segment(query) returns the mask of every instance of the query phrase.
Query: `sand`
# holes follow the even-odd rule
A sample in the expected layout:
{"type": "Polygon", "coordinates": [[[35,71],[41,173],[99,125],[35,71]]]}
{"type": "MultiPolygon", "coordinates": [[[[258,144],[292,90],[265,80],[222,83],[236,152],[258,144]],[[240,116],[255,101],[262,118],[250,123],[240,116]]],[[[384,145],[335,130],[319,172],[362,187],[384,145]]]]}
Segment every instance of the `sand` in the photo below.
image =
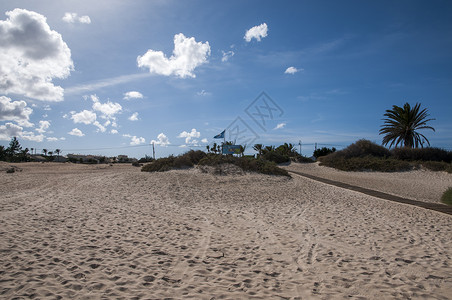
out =
{"type": "Polygon", "coordinates": [[[145,173],[129,165],[89,165],[24,163],[15,165],[23,171],[10,174],[0,172],[0,299],[22,298],[133,299],[380,299],[449,299],[452,294],[452,217],[441,213],[379,199],[296,176],[292,179],[254,174],[227,176],[216,176],[193,169],[156,173],[145,173]]]}
{"type": "Polygon", "coordinates": [[[436,203],[440,203],[441,196],[447,189],[452,187],[452,174],[445,172],[434,172],[423,169],[406,172],[347,172],[324,166],[320,166],[318,162],[316,163],[310,163],[306,164],[294,163],[282,167],[290,171],[297,171],[341,182],[387,193],[402,197],[425,202],[436,203]]]}

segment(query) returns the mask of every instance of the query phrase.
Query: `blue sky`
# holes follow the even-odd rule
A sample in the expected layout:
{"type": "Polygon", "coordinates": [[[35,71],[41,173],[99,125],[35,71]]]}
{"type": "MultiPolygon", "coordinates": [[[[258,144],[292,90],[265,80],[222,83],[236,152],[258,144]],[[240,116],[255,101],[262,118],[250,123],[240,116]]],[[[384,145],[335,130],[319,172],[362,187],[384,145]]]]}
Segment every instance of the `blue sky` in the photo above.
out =
{"type": "Polygon", "coordinates": [[[433,146],[452,149],[452,3],[447,1],[207,1],[1,1],[0,6],[0,62],[0,145],[8,145],[11,136],[17,136],[23,147],[42,149],[62,149],[64,153],[87,153],[107,155],[125,154],[136,157],[153,154],[149,143],[154,142],[157,156],[180,153],[191,149],[203,149],[214,142],[213,136],[227,128],[226,138],[241,143],[276,145],[286,142],[297,144],[301,139],[303,155],[311,156],[315,143],[341,148],[363,137],[381,144],[382,137],[378,134],[385,110],[397,105],[421,103],[435,120],[430,123],[437,131],[423,131],[433,146]],[[242,133],[234,136],[234,130],[242,133]]]}

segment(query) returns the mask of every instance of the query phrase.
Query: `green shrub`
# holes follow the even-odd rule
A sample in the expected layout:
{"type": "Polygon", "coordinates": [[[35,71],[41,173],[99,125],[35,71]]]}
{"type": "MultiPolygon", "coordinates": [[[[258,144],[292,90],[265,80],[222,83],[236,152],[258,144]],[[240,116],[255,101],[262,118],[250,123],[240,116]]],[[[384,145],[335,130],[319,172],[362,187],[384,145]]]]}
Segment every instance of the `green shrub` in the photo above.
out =
{"type": "Polygon", "coordinates": [[[391,150],[392,157],[402,160],[415,161],[435,161],[439,162],[444,161],[442,162],[452,163],[452,151],[447,151],[443,149],[431,147],[423,148],[412,148],[404,147],[402,148],[395,148],[391,150]]]}
{"type": "Polygon", "coordinates": [[[8,169],[7,168],[6,173],[15,173],[15,168],[14,169],[13,167],[8,169]]]}
{"type": "Polygon", "coordinates": [[[391,155],[390,151],[386,148],[370,141],[369,140],[361,139],[350,145],[344,149],[340,151],[334,152],[338,155],[345,158],[360,157],[372,156],[377,157],[390,157],[391,155]]]}
{"type": "Polygon", "coordinates": [[[444,192],[441,198],[441,201],[446,204],[448,205],[452,205],[452,187],[450,188],[444,192]]]}
{"type": "Polygon", "coordinates": [[[316,149],[313,154],[314,157],[318,158],[318,157],[327,155],[336,151],[336,148],[333,147],[333,148],[321,147],[323,148],[316,149]]]}
{"type": "Polygon", "coordinates": [[[275,162],[268,161],[263,159],[258,159],[250,157],[236,157],[227,155],[225,156],[221,155],[209,154],[199,162],[199,165],[216,166],[227,163],[235,165],[239,167],[244,171],[251,172],[256,172],[265,174],[272,175],[290,176],[287,171],[278,167],[275,162]]]}
{"type": "Polygon", "coordinates": [[[316,162],[312,159],[301,155],[297,155],[297,156],[291,158],[291,161],[301,163],[312,163],[316,162]]]}
{"type": "Polygon", "coordinates": [[[278,164],[290,161],[290,159],[288,155],[284,155],[276,151],[268,151],[270,152],[266,152],[263,156],[264,161],[265,160],[274,162],[278,164]]]}
{"type": "Polygon", "coordinates": [[[204,152],[199,150],[195,151],[191,149],[190,151],[175,157],[171,155],[171,156],[164,158],[160,158],[142,167],[142,171],[151,172],[160,172],[167,171],[173,169],[177,169],[181,168],[192,167],[196,164],[198,164],[200,160],[206,156],[204,152]]]}
{"type": "Polygon", "coordinates": [[[435,161],[424,161],[419,163],[421,165],[427,169],[433,171],[445,171],[451,173],[452,173],[452,164],[450,163],[435,161]]]}
{"type": "Polygon", "coordinates": [[[371,156],[346,158],[342,157],[337,157],[332,154],[325,156],[320,158],[320,165],[323,165],[345,171],[374,171],[389,172],[408,171],[413,169],[413,165],[409,162],[387,158],[380,158],[371,156]]]}

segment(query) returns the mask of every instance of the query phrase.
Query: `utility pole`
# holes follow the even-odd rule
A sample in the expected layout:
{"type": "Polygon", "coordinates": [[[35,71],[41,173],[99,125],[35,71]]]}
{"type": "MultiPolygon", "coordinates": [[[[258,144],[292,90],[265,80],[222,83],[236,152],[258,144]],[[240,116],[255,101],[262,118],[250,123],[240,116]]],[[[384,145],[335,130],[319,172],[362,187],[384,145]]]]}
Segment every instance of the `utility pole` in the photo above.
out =
{"type": "Polygon", "coordinates": [[[154,143],[152,143],[153,153],[153,158],[155,161],[155,150],[154,143]]]}

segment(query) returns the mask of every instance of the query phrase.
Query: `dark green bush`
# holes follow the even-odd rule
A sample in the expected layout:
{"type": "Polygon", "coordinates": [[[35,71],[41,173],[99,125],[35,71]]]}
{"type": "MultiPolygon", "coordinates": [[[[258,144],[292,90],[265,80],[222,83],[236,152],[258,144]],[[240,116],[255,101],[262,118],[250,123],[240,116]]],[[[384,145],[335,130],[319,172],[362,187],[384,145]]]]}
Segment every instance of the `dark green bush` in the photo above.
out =
{"type": "Polygon", "coordinates": [[[346,158],[342,157],[336,157],[332,154],[325,156],[320,158],[320,165],[323,165],[345,171],[373,171],[390,172],[407,171],[413,169],[413,165],[409,162],[397,160],[390,158],[380,158],[371,156],[346,158]]]}
{"type": "Polygon", "coordinates": [[[404,147],[402,148],[395,148],[391,150],[392,157],[402,160],[415,161],[434,161],[439,162],[444,161],[442,162],[452,163],[452,151],[447,151],[443,149],[431,147],[423,148],[410,148],[404,147]]]}
{"type": "Polygon", "coordinates": [[[172,169],[173,167],[173,163],[175,159],[175,157],[171,155],[171,156],[163,158],[160,158],[150,163],[145,165],[142,167],[141,171],[150,172],[159,172],[168,171],[172,169]]]}
{"type": "Polygon", "coordinates": [[[377,157],[390,157],[391,155],[390,151],[386,148],[370,141],[369,140],[361,139],[350,145],[344,149],[340,151],[335,152],[338,156],[347,158],[358,157],[372,156],[377,157]]]}
{"type": "Polygon", "coordinates": [[[336,151],[336,148],[333,147],[333,148],[321,147],[323,148],[316,149],[313,154],[314,157],[318,158],[318,157],[327,155],[336,151]]]}
{"type": "Polygon", "coordinates": [[[227,163],[235,165],[239,167],[243,170],[249,172],[256,172],[271,175],[275,175],[290,176],[287,171],[278,167],[275,162],[268,161],[263,159],[258,159],[250,157],[236,157],[227,155],[225,156],[221,155],[209,154],[199,162],[199,165],[216,166],[227,163]]]}
{"type": "Polygon", "coordinates": [[[300,155],[298,155],[296,156],[291,158],[291,161],[301,163],[314,163],[315,161],[310,158],[300,155]]]}
{"type": "Polygon", "coordinates": [[[278,164],[290,161],[290,159],[288,155],[284,155],[276,151],[268,151],[270,152],[266,152],[263,156],[264,161],[265,160],[274,162],[278,164]]]}
{"type": "Polygon", "coordinates": [[[198,164],[200,160],[206,156],[204,152],[199,150],[195,151],[191,150],[176,157],[171,156],[164,158],[160,158],[142,167],[142,171],[151,172],[158,172],[167,171],[173,169],[177,169],[181,168],[192,167],[196,164],[198,164]]]}
{"type": "Polygon", "coordinates": [[[421,165],[427,169],[433,171],[445,171],[449,173],[452,173],[452,164],[450,163],[435,161],[423,161],[425,162],[420,162],[420,166],[421,165]]]}

